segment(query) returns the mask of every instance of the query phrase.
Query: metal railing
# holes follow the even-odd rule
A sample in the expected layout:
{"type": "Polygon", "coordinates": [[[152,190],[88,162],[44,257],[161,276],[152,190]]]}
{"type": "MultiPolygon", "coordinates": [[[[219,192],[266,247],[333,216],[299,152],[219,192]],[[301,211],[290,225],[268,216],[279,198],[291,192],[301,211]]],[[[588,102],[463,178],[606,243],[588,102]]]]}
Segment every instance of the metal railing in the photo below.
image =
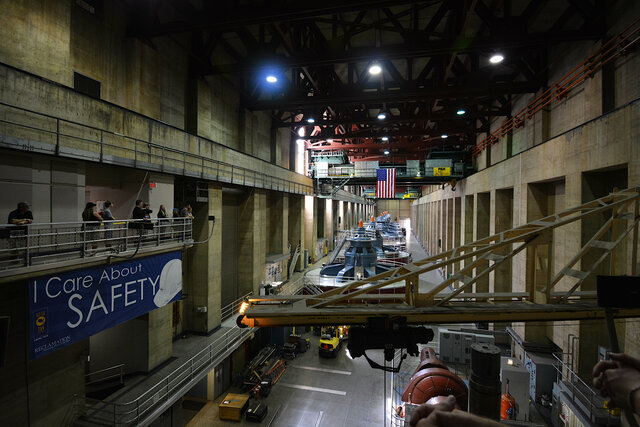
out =
{"type": "Polygon", "coordinates": [[[300,276],[299,278],[293,281],[288,281],[282,284],[275,289],[274,294],[279,295],[294,295],[298,294],[300,290],[304,287],[304,276],[300,276]]]}
{"type": "Polygon", "coordinates": [[[592,422],[596,421],[595,417],[598,415],[602,418],[606,419],[606,425],[619,425],[620,418],[611,414],[607,409],[603,408],[604,399],[597,394],[592,388],[583,381],[571,367],[562,360],[562,355],[552,354],[557,363],[554,364],[557,374],[557,382],[563,384],[570,392],[570,396],[568,396],[575,407],[581,407],[585,408],[592,422]]]}
{"type": "MultiPolygon", "coordinates": [[[[353,178],[377,178],[377,169],[394,169],[396,178],[432,177],[436,175],[433,166],[408,167],[404,166],[390,167],[366,168],[357,168],[352,165],[329,165],[327,176],[321,176],[318,174],[317,178],[344,178],[348,177],[353,178]]],[[[463,173],[457,173],[453,166],[448,166],[450,175],[445,176],[444,178],[451,176],[460,177],[463,173]]]]}
{"type": "Polygon", "coordinates": [[[173,218],[171,219],[135,220],[122,220],[94,222],[35,223],[21,226],[9,225],[0,226],[0,275],[14,273],[18,269],[39,266],[72,260],[114,256],[128,255],[142,249],[167,245],[192,244],[192,218],[173,218]]]}
{"type": "Polygon", "coordinates": [[[239,312],[240,307],[245,300],[251,296],[254,292],[248,292],[248,293],[239,298],[223,307],[222,306],[221,313],[221,322],[223,322],[231,317],[235,314],[239,312]]]}
{"type": "Polygon", "coordinates": [[[255,157],[254,161],[263,162],[268,170],[261,172],[254,169],[239,166],[213,159],[220,150],[228,150],[239,156],[247,156],[249,160],[254,158],[208,139],[191,135],[183,131],[152,119],[121,109],[124,117],[128,114],[147,121],[148,129],[148,140],[127,135],[68,120],[20,107],[0,102],[0,146],[8,148],[117,165],[140,168],[145,170],[172,173],[216,181],[299,194],[313,194],[313,186],[274,176],[276,171],[281,169],[287,173],[294,173],[255,157]],[[176,137],[171,141],[183,141],[184,148],[190,145],[201,147],[199,151],[211,153],[207,155],[195,154],[184,149],[169,146],[159,142],[169,133],[176,137]],[[154,137],[154,129],[158,135],[154,137]]]}
{"type": "Polygon", "coordinates": [[[163,379],[150,386],[144,393],[134,399],[124,403],[114,402],[106,402],[84,397],[84,412],[80,419],[85,421],[116,426],[139,425],[146,425],[182,396],[235,349],[241,343],[251,334],[256,331],[250,328],[244,329],[233,327],[185,362],[163,379]]]}
{"type": "Polygon", "coordinates": [[[120,364],[96,371],[90,373],[85,375],[85,386],[109,380],[116,378],[119,378],[119,383],[122,384],[124,383],[124,364],[120,364]]]}

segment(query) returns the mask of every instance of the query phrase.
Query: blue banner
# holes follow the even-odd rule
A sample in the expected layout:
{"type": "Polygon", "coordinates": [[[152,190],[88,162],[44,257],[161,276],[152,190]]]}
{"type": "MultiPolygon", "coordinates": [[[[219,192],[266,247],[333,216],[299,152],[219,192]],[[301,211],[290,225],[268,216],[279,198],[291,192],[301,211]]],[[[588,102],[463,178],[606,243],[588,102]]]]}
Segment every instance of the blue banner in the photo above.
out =
{"type": "Polygon", "coordinates": [[[31,279],[29,283],[31,344],[30,350],[31,360],[40,357],[73,343],[180,299],[182,294],[182,255],[179,251],[98,267],[31,279]]]}

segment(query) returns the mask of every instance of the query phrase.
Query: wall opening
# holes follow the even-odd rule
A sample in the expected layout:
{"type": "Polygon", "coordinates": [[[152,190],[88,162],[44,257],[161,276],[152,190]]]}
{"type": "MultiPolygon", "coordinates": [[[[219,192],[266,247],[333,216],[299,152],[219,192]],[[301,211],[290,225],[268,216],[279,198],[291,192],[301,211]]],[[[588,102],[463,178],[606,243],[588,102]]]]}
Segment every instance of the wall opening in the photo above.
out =
{"type": "MultiPolygon", "coordinates": [[[[477,193],[477,199],[476,230],[476,240],[489,236],[490,230],[490,192],[477,193]]],[[[475,287],[477,293],[489,293],[489,275],[485,275],[476,282],[475,287]]],[[[486,269],[489,265],[489,260],[484,260],[477,264],[475,275],[486,269]]]]}

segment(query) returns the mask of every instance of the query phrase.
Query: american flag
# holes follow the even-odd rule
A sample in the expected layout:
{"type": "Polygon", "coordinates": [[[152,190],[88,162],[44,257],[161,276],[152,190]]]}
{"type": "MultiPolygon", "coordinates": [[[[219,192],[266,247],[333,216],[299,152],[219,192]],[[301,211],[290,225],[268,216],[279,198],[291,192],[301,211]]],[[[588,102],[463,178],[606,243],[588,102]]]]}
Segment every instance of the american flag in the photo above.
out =
{"type": "Polygon", "coordinates": [[[377,169],[377,188],[376,190],[377,198],[395,198],[395,169],[391,168],[392,169],[377,169]]]}

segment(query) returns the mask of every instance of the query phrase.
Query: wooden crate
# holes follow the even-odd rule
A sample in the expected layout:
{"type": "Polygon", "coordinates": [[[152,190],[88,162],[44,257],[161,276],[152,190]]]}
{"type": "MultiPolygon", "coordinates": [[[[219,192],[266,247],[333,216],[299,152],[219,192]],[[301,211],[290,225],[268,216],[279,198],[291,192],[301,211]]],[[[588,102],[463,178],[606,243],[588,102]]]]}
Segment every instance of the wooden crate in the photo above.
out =
{"type": "Polygon", "coordinates": [[[219,405],[219,418],[222,420],[226,420],[241,421],[243,412],[248,403],[249,395],[242,394],[228,393],[219,405]]]}

